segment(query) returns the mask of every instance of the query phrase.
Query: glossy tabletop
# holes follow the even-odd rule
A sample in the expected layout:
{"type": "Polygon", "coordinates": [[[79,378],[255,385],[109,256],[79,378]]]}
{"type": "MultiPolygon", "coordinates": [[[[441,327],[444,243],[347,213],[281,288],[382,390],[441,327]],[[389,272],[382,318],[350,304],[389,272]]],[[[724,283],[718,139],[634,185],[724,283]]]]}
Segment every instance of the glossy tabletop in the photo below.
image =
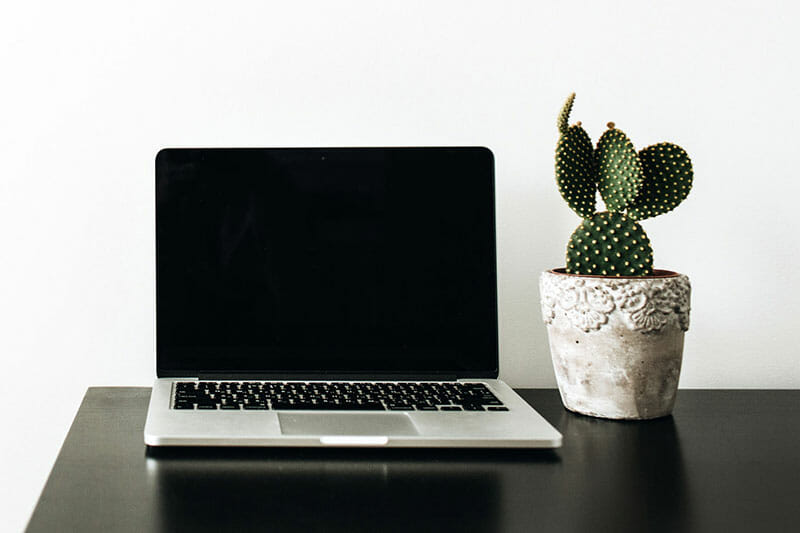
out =
{"type": "Polygon", "coordinates": [[[142,442],[149,388],[89,388],[28,525],[28,531],[471,531],[793,531],[800,529],[800,391],[718,391],[680,390],[673,416],[648,422],[615,422],[580,416],[563,410],[556,390],[519,390],[520,394],[564,434],[564,446],[556,450],[251,449],[147,449],[142,442]]]}

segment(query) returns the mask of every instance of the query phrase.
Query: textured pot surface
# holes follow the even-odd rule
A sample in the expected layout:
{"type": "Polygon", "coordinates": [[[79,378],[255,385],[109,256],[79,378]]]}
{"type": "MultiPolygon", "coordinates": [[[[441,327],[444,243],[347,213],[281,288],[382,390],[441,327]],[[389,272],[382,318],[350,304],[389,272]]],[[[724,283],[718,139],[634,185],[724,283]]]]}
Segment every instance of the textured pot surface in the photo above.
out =
{"type": "Polygon", "coordinates": [[[656,276],[621,278],[569,275],[547,270],[539,277],[542,312],[547,328],[555,372],[563,403],[567,409],[587,415],[618,419],[649,419],[667,415],[673,410],[682,360],[684,333],[689,327],[690,283],[686,275],[656,270],[656,276]]]}

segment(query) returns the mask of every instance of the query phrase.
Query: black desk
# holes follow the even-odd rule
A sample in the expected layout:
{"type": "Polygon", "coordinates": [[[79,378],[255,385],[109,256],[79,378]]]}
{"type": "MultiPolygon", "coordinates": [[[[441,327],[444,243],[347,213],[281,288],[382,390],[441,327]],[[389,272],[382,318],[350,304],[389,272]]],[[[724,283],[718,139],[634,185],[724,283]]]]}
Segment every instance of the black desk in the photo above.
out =
{"type": "Polygon", "coordinates": [[[564,434],[564,447],[555,451],[290,449],[188,450],[145,450],[142,433],[150,390],[145,388],[89,388],[29,523],[29,531],[339,531],[797,531],[800,526],[800,391],[680,391],[674,417],[641,423],[602,421],[563,411],[555,390],[524,390],[519,392],[564,434]]]}

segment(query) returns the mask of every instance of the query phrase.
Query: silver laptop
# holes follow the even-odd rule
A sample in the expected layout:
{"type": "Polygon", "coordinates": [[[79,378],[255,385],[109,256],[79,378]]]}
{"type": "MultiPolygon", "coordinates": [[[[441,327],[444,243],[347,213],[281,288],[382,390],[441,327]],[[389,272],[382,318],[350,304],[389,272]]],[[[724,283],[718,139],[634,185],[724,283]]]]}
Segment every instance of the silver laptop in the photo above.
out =
{"type": "Polygon", "coordinates": [[[498,336],[493,155],[488,149],[473,147],[422,148],[164,149],[156,157],[156,335],[157,372],[144,433],[145,444],[153,446],[559,447],[562,436],[498,377],[498,336]]]}

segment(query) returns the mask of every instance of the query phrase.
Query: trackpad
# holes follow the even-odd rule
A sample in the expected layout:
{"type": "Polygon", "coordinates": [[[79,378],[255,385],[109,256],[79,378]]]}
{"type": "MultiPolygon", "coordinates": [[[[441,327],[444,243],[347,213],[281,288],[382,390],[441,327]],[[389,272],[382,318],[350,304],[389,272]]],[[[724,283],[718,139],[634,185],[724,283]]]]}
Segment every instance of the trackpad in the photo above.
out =
{"type": "Polygon", "coordinates": [[[330,435],[363,436],[400,436],[417,435],[418,433],[408,416],[404,414],[387,414],[303,413],[278,413],[282,435],[304,435],[325,436],[330,435]]]}

